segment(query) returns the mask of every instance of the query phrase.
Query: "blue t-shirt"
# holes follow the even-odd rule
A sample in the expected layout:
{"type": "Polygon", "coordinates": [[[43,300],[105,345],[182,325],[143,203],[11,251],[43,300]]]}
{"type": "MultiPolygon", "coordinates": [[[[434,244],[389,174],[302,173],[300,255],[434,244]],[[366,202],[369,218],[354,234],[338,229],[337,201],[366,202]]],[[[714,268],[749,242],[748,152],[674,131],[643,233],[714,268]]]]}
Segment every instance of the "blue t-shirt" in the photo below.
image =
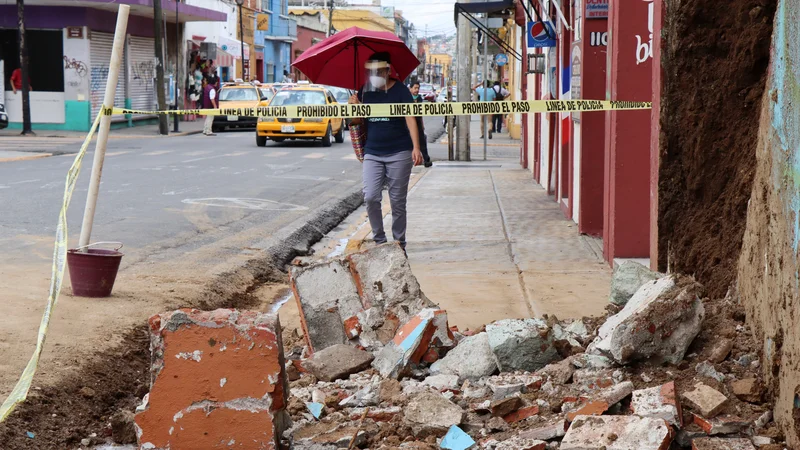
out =
{"type": "Polygon", "coordinates": [[[478,87],[480,88],[476,88],[476,91],[479,95],[480,101],[494,101],[496,97],[496,91],[491,88],[482,87],[478,87]],[[484,98],[488,95],[488,99],[484,98]]]}
{"type": "MultiPolygon", "coordinates": [[[[366,119],[367,127],[367,138],[364,153],[379,156],[383,156],[413,149],[413,144],[405,117],[372,117],[366,119]]],[[[413,97],[408,88],[401,82],[395,81],[394,85],[386,91],[370,92],[360,92],[359,97],[362,103],[368,104],[393,103],[414,103],[413,97]]]]}

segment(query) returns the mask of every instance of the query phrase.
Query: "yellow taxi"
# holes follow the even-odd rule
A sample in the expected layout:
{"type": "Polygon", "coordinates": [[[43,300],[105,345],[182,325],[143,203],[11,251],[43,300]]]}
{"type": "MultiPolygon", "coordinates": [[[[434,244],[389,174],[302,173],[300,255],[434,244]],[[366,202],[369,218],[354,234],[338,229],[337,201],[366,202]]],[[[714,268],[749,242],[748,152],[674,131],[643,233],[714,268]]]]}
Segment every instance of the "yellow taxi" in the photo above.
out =
{"type": "MultiPolygon", "coordinates": [[[[237,108],[255,108],[267,92],[254,85],[249,83],[227,83],[222,86],[217,94],[218,105],[220,109],[237,108]]],[[[232,115],[219,115],[214,117],[213,124],[213,132],[221,131],[227,128],[255,128],[257,123],[256,117],[252,117],[232,115]]]]}
{"type": "MultiPolygon", "coordinates": [[[[282,142],[287,139],[294,140],[315,140],[320,139],[324,147],[330,147],[334,141],[338,143],[344,142],[344,123],[343,119],[319,118],[280,118],[276,119],[260,117],[257,124],[256,135],[256,142],[258,146],[265,146],[268,139],[277,142],[282,142]]],[[[314,85],[297,85],[279,90],[269,101],[262,101],[258,106],[288,106],[311,105],[333,105],[337,104],[335,97],[325,87],[314,85]]]]}

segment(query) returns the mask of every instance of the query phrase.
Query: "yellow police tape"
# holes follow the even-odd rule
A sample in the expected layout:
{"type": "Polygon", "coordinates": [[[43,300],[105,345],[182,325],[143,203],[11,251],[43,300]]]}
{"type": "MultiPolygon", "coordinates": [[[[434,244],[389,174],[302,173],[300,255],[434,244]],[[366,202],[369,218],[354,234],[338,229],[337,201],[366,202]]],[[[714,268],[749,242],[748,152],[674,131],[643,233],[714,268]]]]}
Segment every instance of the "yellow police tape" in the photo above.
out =
{"type": "Polygon", "coordinates": [[[215,115],[269,118],[359,118],[382,117],[431,116],[452,116],[498,114],[568,112],[584,112],[618,110],[642,110],[651,108],[651,102],[588,100],[535,100],[529,101],[452,102],[396,104],[344,104],[322,105],[265,106],[238,108],[151,111],[116,108],[106,108],[104,114],[141,114],[215,115]]]}
{"type": "Polygon", "coordinates": [[[102,112],[97,116],[67,174],[63,199],[57,226],[50,285],[48,300],[39,327],[36,347],[33,354],[16,385],[8,397],[0,407],[0,422],[4,421],[18,404],[22,403],[26,398],[39,362],[44,345],[52,312],[57,302],[61,288],[64,272],[67,249],[67,221],[66,214],[87,148],[99,124],[102,112]]]}

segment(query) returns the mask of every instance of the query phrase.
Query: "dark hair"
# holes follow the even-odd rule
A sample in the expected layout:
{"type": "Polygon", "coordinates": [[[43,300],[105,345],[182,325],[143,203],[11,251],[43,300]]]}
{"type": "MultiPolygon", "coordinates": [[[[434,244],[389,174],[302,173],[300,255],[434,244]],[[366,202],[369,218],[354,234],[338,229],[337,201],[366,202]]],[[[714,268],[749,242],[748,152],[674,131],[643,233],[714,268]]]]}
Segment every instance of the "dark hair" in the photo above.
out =
{"type": "Polygon", "coordinates": [[[409,86],[410,88],[415,86],[416,85],[421,85],[421,84],[418,79],[414,79],[410,82],[409,86]]]}
{"type": "Polygon", "coordinates": [[[391,64],[391,55],[387,52],[375,52],[370,56],[369,60],[374,61],[383,61],[388,63],[391,64]]]}
{"type": "Polygon", "coordinates": [[[289,72],[286,70],[283,71],[283,72],[285,76],[288,76],[289,72]]]}
{"type": "Polygon", "coordinates": [[[499,86],[500,84],[500,82],[498,81],[494,81],[494,86],[499,86]]]}

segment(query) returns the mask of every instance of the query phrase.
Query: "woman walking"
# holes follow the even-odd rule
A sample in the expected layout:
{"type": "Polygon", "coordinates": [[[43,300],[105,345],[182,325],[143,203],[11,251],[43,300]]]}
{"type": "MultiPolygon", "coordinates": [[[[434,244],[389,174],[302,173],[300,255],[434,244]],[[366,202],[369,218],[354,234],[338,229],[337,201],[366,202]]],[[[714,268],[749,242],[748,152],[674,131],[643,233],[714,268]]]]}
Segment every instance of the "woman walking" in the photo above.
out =
{"type": "MultiPolygon", "coordinates": [[[[407,194],[412,166],[423,164],[423,156],[420,149],[419,131],[415,117],[370,117],[363,120],[367,135],[364,149],[363,174],[364,194],[367,211],[375,242],[379,244],[387,242],[384,229],[381,203],[383,186],[387,183],[392,215],[392,232],[394,240],[405,250],[407,221],[406,212],[407,194]]],[[[381,104],[413,103],[414,99],[408,88],[401,82],[391,76],[391,59],[388,53],[380,52],[372,55],[365,65],[369,81],[358,93],[350,97],[349,103],[381,104]]]]}

